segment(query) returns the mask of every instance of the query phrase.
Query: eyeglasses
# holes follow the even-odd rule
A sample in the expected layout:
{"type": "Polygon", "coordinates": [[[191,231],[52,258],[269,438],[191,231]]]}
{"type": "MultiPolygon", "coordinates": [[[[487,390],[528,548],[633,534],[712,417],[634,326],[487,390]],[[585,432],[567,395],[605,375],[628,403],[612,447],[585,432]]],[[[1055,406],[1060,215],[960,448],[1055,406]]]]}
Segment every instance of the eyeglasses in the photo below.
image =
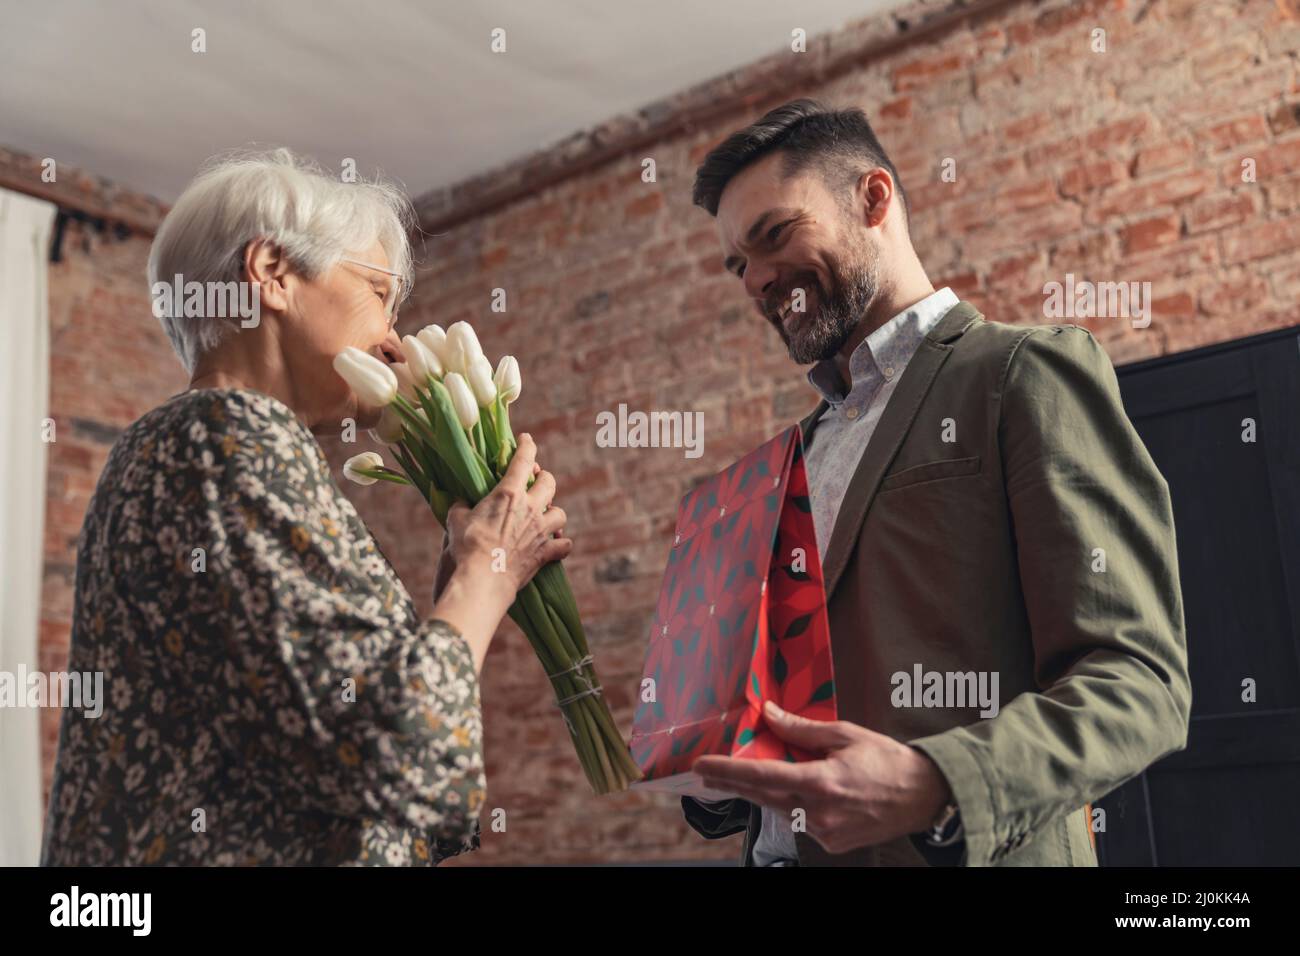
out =
{"type": "Polygon", "coordinates": [[[399,303],[405,298],[407,280],[403,274],[389,269],[355,259],[344,257],[341,261],[361,266],[366,268],[385,273],[393,277],[394,281],[390,283],[384,299],[384,307],[389,320],[389,329],[393,328],[396,323],[399,303]]]}

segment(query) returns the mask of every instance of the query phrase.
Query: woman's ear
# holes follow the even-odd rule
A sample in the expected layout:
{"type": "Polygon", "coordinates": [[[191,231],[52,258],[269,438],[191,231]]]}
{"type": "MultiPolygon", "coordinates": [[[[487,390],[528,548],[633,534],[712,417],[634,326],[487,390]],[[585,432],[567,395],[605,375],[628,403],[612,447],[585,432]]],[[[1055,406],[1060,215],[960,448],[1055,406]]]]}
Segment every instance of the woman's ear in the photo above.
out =
{"type": "Polygon", "coordinates": [[[261,305],[278,312],[287,311],[288,300],[285,279],[290,271],[287,260],[278,246],[263,236],[248,242],[243,253],[245,281],[258,287],[261,305]]]}

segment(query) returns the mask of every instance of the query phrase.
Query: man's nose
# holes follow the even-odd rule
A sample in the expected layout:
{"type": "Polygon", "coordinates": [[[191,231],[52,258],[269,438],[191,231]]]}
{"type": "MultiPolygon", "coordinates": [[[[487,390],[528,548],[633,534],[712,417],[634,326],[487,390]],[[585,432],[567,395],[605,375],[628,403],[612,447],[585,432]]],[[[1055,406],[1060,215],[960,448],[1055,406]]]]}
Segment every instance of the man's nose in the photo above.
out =
{"type": "Polygon", "coordinates": [[[775,269],[750,262],[746,267],[744,275],[744,282],[748,296],[758,300],[764,300],[769,293],[778,275],[775,269]]]}

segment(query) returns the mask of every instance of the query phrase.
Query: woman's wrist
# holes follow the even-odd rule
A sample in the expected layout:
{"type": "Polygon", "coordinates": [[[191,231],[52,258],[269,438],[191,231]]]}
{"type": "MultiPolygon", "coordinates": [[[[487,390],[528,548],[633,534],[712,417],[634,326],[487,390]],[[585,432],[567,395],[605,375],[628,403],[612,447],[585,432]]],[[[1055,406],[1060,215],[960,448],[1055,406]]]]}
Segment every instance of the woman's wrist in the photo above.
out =
{"type": "Polygon", "coordinates": [[[457,629],[470,646],[473,653],[476,669],[480,669],[491,640],[514,599],[506,576],[487,567],[478,567],[459,563],[435,603],[433,616],[446,622],[457,629]]]}
{"type": "Polygon", "coordinates": [[[472,556],[459,560],[446,585],[445,591],[453,591],[470,599],[484,604],[503,617],[514,601],[516,594],[509,575],[493,568],[490,556],[478,557],[472,556]]]}

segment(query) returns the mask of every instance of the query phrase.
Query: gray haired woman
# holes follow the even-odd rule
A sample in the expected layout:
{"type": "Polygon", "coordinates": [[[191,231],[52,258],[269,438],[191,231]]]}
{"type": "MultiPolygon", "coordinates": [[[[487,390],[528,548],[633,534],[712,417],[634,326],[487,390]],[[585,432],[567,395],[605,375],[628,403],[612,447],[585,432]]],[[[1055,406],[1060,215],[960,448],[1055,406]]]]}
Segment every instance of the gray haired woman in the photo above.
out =
{"type": "Polygon", "coordinates": [[[477,819],[485,794],[478,674],[492,636],[518,590],[540,566],[571,551],[552,477],[536,465],[534,443],[524,434],[502,485],[471,510],[461,503],[451,513],[432,617],[423,620],[353,507],[340,492],[313,434],[375,424],[379,410],[364,407],[332,368],[333,357],[350,345],[395,363],[403,357],[393,327],[412,277],[409,201],[385,183],[340,183],[286,150],[222,159],[199,175],[173,207],[152,244],[148,279],[167,307],[154,309],[191,377],[190,388],[140,418],[116,441],[89,507],[79,544],[70,670],[104,673],[109,699],[98,719],[65,710],[42,853],[43,864],[430,864],[479,844],[477,819]],[[228,291],[234,282],[256,308],[215,316],[192,289],[228,291]],[[185,295],[160,296],[171,285],[185,295]]]}

